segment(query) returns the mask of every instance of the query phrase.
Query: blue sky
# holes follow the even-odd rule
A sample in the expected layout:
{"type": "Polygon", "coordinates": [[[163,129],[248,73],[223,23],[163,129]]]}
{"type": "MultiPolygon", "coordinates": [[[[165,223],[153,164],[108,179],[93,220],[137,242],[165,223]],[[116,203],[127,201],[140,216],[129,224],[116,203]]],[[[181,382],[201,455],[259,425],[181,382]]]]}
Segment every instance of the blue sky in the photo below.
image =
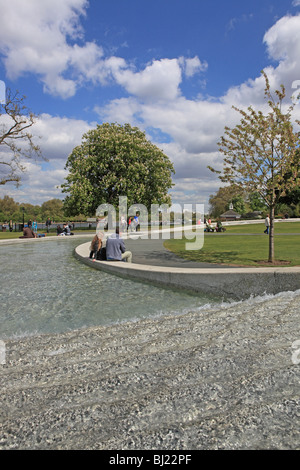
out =
{"type": "Polygon", "coordinates": [[[263,105],[263,82],[259,72],[265,68],[274,88],[283,83],[292,96],[294,83],[300,79],[300,0],[254,0],[249,2],[212,0],[208,2],[200,0],[28,0],[0,0],[0,77],[10,89],[18,90],[27,97],[26,104],[39,116],[34,130],[44,155],[49,159],[48,163],[31,161],[26,163],[27,169],[19,189],[9,184],[0,188],[0,198],[7,193],[17,201],[38,204],[55,197],[64,198],[57,186],[63,183],[66,174],[64,167],[68,155],[81,141],[82,134],[101,122],[128,122],[145,130],[148,138],[164,150],[174,164],[176,172],[171,195],[174,203],[207,203],[209,196],[218,190],[221,182],[207,169],[207,165],[221,166],[222,158],[217,150],[217,143],[226,125],[235,125],[238,117],[230,106],[263,105]]]}

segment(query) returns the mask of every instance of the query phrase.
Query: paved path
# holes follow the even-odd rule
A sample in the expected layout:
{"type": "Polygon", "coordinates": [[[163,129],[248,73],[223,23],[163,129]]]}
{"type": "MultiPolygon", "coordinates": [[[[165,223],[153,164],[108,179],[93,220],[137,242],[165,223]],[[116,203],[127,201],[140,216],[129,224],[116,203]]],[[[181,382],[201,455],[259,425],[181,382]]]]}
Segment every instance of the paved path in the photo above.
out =
{"type": "Polygon", "coordinates": [[[133,255],[133,262],[137,264],[142,264],[154,266],[176,267],[189,268],[202,268],[225,267],[222,265],[189,261],[179,257],[165,248],[163,244],[166,241],[161,239],[157,240],[150,239],[146,240],[140,239],[129,239],[125,241],[126,249],[132,251],[133,255]]]}

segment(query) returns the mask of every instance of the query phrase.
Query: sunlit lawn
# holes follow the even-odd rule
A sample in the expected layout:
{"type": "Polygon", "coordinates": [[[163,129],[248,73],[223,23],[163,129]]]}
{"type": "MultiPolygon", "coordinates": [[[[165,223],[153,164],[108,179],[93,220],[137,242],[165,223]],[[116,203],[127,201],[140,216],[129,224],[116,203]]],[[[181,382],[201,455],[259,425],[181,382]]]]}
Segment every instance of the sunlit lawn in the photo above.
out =
{"type": "MultiPolygon", "coordinates": [[[[264,223],[256,223],[254,224],[245,224],[230,226],[226,226],[226,233],[240,233],[247,234],[258,233],[262,234],[265,229],[264,223]]],[[[282,220],[278,220],[280,221],[275,221],[274,228],[276,234],[282,233],[300,233],[300,222],[293,222],[282,220]]]]}
{"type": "MultiPolygon", "coordinates": [[[[18,238],[24,234],[21,232],[14,232],[16,231],[11,232],[7,231],[5,232],[1,232],[0,230],[0,240],[9,239],[14,239],[18,238]]],[[[75,229],[74,234],[85,234],[88,236],[95,233],[95,230],[86,230],[82,231],[78,230],[78,233],[75,229]]],[[[57,234],[56,231],[47,233],[44,231],[40,231],[39,229],[38,234],[42,233],[46,233],[46,234],[47,237],[52,236],[50,237],[55,236],[56,238],[57,234]]]]}
{"type": "MultiPolygon", "coordinates": [[[[187,260],[210,263],[222,263],[231,265],[252,266],[261,266],[261,262],[268,260],[269,244],[269,236],[263,233],[265,226],[262,224],[231,226],[227,227],[226,233],[204,233],[204,247],[200,250],[185,250],[185,244],[187,240],[183,239],[179,240],[168,240],[164,243],[165,247],[179,256],[187,260]]],[[[300,222],[279,222],[275,224],[275,260],[289,261],[291,266],[295,266],[300,265],[300,222]]]]}

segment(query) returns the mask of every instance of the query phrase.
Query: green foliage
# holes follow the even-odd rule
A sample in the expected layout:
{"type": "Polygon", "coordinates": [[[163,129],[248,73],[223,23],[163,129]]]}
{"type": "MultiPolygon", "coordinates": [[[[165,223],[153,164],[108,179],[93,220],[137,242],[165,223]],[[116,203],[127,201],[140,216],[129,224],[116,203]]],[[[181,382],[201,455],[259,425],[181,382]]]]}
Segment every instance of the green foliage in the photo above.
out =
{"type": "Polygon", "coordinates": [[[248,107],[247,111],[233,107],[241,116],[241,122],[232,129],[225,127],[225,136],[222,136],[218,144],[220,152],[224,155],[224,162],[223,173],[210,168],[214,172],[218,173],[221,181],[235,184],[249,192],[258,192],[268,207],[270,215],[269,262],[274,261],[274,243],[273,222],[275,214],[275,207],[278,199],[299,186],[300,178],[299,167],[296,163],[296,153],[300,145],[300,137],[299,133],[294,132],[291,120],[291,113],[294,107],[293,103],[285,113],[283,103],[285,96],[285,89],[282,84],[279,90],[275,90],[276,100],[272,96],[267,75],[263,72],[265,80],[265,94],[269,107],[269,114],[264,114],[260,111],[256,111],[252,106],[248,107]]]}
{"type": "MultiPolygon", "coordinates": [[[[300,185],[298,184],[297,186],[293,187],[291,191],[286,191],[286,194],[280,196],[278,200],[279,205],[280,204],[285,204],[291,206],[295,206],[300,203],[300,185]]],[[[295,171],[299,176],[300,172],[300,151],[298,148],[295,153],[295,157],[294,159],[293,166],[295,171]]],[[[291,171],[289,171],[283,178],[288,179],[293,176],[292,175],[291,171]]]]}
{"type": "Polygon", "coordinates": [[[51,220],[62,221],[64,218],[63,206],[63,202],[59,199],[53,199],[43,203],[41,207],[41,215],[43,219],[44,220],[45,220],[49,217],[51,220]]]}
{"type": "Polygon", "coordinates": [[[14,212],[18,210],[19,206],[19,204],[15,202],[13,198],[12,198],[7,195],[5,195],[3,199],[0,199],[0,207],[1,213],[5,214],[7,216],[11,215],[14,212]]]}
{"type": "Polygon", "coordinates": [[[300,203],[296,204],[298,205],[293,206],[293,216],[299,218],[300,216],[300,203]]]}
{"type": "Polygon", "coordinates": [[[143,204],[149,209],[152,204],[170,204],[171,200],[168,191],[173,186],[171,176],[174,172],[174,168],[168,157],[158,148],[145,138],[145,134],[136,127],[131,127],[128,123],[123,126],[115,123],[111,124],[105,123],[83,135],[82,144],[74,149],[68,158],[65,168],[70,171],[62,187],[62,191],[67,194],[64,203],[65,214],[72,216],[81,213],[94,217],[98,205],[108,203],[117,208],[120,196],[128,196],[128,206],[134,204],[143,204]]]}
{"type": "Polygon", "coordinates": [[[285,195],[287,191],[299,186],[299,170],[295,165],[295,155],[300,143],[299,135],[293,131],[293,126],[291,122],[291,113],[293,106],[289,108],[287,113],[282,113],[282,103],[285,97],[285,91],[283,86],[275,92],[278,98],[277,102],[273,101],[267,76],[264,74],[266,82],[265,94],[271,111],[266,116],[260,111],[256,111],[250,106],[247,112],[233,106],[242,116],[240,123],[233,129],[226,127],[225,132],[226,137],[222,136],[219,145],[220,152],[224,154],[224,172],[219,178],[223,181],[234,183],[253,191],[257,191],[269,207],[273,207],[277,199],[285,195]]]}
{"type": "Polygon", "coordinates": [[[26,223],[29,219],[34,220],[35,218],[37,222],[45,222],[48,217],[53,221],[64,221],[63,206],[63,202],[58,199],[53,199],[46,202],[42,204],[42,206],[25,203],[18,203],[14,201],[10,196],[5,195],[3,199],[0,199],[0,221],[4,222],[5,221],[13,220],[13,222],[23,222],[23,213],[26,223]],[[24,211],[21,209],[24,208],[24,211]]]}
{"type": "Polygon", "coordinates": [[[260,195],[260,194],[256,191],[249,195],[249,205],[251,210],[254,211],[266,211],[267,207],[265,203],[262,199],[260,195]]]}
{"type": "Polygon", "coordinates": [[[233,210],[242,215],[243,214],[247,211],[246,210],[244,199],[242,195],[237,195],[232,198],[232,200],[233,210]]]}
{"type": "MultiPolygon", "coordinates": [[[[210,213],[212,217],[216,218],[229,209],[230,203],[234,200],[238,201],[243,198],[244,191],[235,185],[220,187],[215,195],[211,195],[209,199],[210,209],[210,213]]],[[[239,212],[236,208],[235,211],[239,212]]]]}

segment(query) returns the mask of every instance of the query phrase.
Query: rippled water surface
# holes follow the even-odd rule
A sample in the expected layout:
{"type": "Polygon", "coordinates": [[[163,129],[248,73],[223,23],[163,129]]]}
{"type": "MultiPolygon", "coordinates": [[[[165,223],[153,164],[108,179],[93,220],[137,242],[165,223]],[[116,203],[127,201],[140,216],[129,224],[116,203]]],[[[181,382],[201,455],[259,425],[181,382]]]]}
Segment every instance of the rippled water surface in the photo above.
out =
{"type": "Polygon", "coordinates": [[[5,338],[44,333],[61,333],[70,330],[90,326],[107,325],[120,322],[165,314],[183,313],[192,309],[205,309],[208,304],[213,305],[220,301],[211,297],[195,296],[124,279],[87,267],[74,258],[73,253],[74,248],[90,239],[69,239],[64,238],[11,245],[0,245],[1,273],[1,283],[0,338],[5,338]]]}

